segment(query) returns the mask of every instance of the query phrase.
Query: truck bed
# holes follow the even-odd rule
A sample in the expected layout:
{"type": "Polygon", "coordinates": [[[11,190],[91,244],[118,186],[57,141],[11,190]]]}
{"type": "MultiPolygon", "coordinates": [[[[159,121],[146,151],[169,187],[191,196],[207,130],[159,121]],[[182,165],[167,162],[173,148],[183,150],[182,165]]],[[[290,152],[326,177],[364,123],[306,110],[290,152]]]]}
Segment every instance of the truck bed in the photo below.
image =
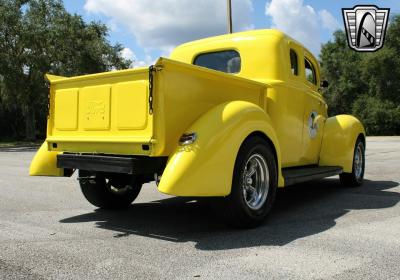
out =
{"type": "Polygon", "coordinates": [[[48,130],[47,142],[50,150],[68,152],[136,155],[161,156],[167,156],[175,149],[182,134],[194,121],[211,108],[217,105],[230,100],[245,100],[266,108],[266,85],[232,75],[163,58],[160,58],[152,69],[144,68],[126,70],[67,78],[61,77],[49,78],[51,84],[50,95],[48,130]]]}

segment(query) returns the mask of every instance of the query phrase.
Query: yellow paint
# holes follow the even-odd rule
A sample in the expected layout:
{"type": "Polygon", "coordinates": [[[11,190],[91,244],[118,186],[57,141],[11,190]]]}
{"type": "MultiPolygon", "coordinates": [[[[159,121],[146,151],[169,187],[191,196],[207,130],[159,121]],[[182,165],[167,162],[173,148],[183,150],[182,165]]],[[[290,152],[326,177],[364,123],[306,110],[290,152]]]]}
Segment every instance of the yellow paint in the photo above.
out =
{"type": "MultiPolygon", "coordinates": [[[[198,136],[197,140],[193,144],[185,146],[178,146],[169,161],[160,181],[159,187],[159,191],[169,194],[183,196],[225,196],[230,193],[233,171],[237,153],[244,140],[253,132],[260,132],[270,139],[275,146],[277,157],[277,161],[279,164],[280,154],[279,145],[269,117],[260,107],[248,102],[240,101],[233,101],[218,105],[203,115],[192,125],[188,128],[186,132],[196,132],[198,136]]],[[[283,179],[279,173],[280,184],[283,185],[283,179]]]]}
{"type": "Polygon", "coordinates": [[[64,170],[56,167],[56,159],[58,152],[52,152],[48,151],[47,143],[45,141],[39,149],[35,155],[31,163],[29,171],[29,176],[58,176],[56,177],[64,176],[64,170]]]}
{"type": "Polygon", "coordinates": [[[269,87],[266,99],[267,106],[266,111],[272,121],[281,147],[282,159],[282,167],[289,167],[306,165],[318,163],[324,122],[327,117],[326,103],[318,90],[320,81],[320,69],[316,59],[298,42],[278,30],[256,30],[208,38],[188,43],[178,47],[171,54],[172,59],[191,64],[199,54],[231,49],[239,51],[241,58],[241,72],[235,75],[260,82],[269,87]],[[308,132],[308,119],[312,111],[316,111],[318,115],[318,128],[317,135],[311,139],[308,132]],[[316,85],[306,81],[304,61],[305,57],[314,65],[317,80],[316,85]],[[289,55],[290,49],[294,50],[298,57],[298,75],[293,75],[290,70],[290,59],[289,55]]]}
{"type": "Polygon", "coordinates": [[[54,121],[55,123],[55,127],[59,130],[76,130],[78,122],[77,118],[78,110],[78,89],[73,89],[60,90],[57,94],[55,98],[55,117],[54,121]]]}
{"type": "Polygon", "coordinates": [[[45,77],[48,82],[54,82],[58,80],[66,79],[66,77],[54,75],[49,74],[45,74],[45,77]]]}
{"type": "MultiPolygon", "coordinates": [[[[83,112],[79,115],[79,119],[82,124],[83,130],[93,130],[97,131],[108,130],[110,129],[110,93],[111,87],[108,85],[100,85],[102,86],[85,87],[80,90],[81,101],[79,104],[79,112],[83,112]]],[[[55,94],[58,95],[58,92],[55,94]]]]}
{"type": "Polygon", "coordinates": [[[253,103],[265,109],[266,104],[266,85],[239,77],[175,61],[163,58],[156,63],[164,69],[158,72],[155,79],[154,108],[154,116],[155,138],[157,142],[153,148],[153,156],[170,156],[174,151],[183,132],[195,122],[199,118],[215,106],[230,101],[241,100],[253,103]]]}
{"type": "Polygon", "coordinates": [[[148,86],[147,82],[141,81],[136,81],[134,82],[128,82],[119,84],[115,86],[117,103],[116,106],[117,128],[120,130],[140,130],[145,128],[147,124],[148,116],[148,86]]]}
{"type": "Polygon", "coordinates": [[[328,118],[325,124],[322,146],[320,157],[320,166],[342,166],[344,171],[349,173],[352,172],[353,156],[356,140],[361,135],[365,136],[365,131],[360,121],[354,117],[349,115],[339,115],[334,117],[328,118]]]}
{"type": "MultiPolygon", "coordinates": [[[[320,91],[320,69],[315,57],[299,43],[278,30],[256,30],[219,36],[191,42],[178,47],[172,53],[170,58],[160,58],[156,63],[158,71],[153,73],[154,80],[153,97],[153,115],[149,109],[149,71],[145,68],[133,69],[68,78],[50,75],[46,76],[51,83],[50,94],[50,112],[46,140],[51,151],[60,152],[98,153],[127,155],[168,156],[169,161],[159,186],[160,191],[174,195],[201,196],[228,195],[230,190],[234,162],[241,143],[249,134],[258,131],[271,140],[277,153],[278,173],[282,168],[314,164],[342,166],[346,172],[350,171],[354,144],[359,134],[365,134],[362,124],[352,116],[327,117],[327,105],[320,91]],[[236,50],[241,55],[241,71],[236,74],[228,74],[193,65],[193,61],[200,54],[223,50],[236,50]],[[178,141],[183,132],[197,132],[199,137],[196,143],[185,148],[178,146],[178,141]],[[305,58],[314,66],[316,84],[306,81],[305,58]],[[290,49],[297,54],[298,75],[291,72],[290,49]],[[149,145],[150,150],[143,150],[143,144],[149,145]]],[[[279,175],[278,186],[284,186],[284,179],[279,175]]]]}
{"type": "Polygon", "coordinates": [[[283,33],[277,30],[256,30],[251,31],[236,33],[208,38],[187,43],[177,47],[172,53],[170,57],[171,59],[187,63],[192,64],[195,58],[200,54],[212,51],[231,50],[235,50],[239,52],[241,56],[241,71],[236,76],[264,82],[267,80],[281,80],[288,76],[286,63],[288,60],[283,56],[290,38],[283,33]]]}
{"type": "Polygon", "coordinates": [[[153,144],[153,115],[148,115],[148,69],[133,69],[68,78],[62,77],[46,76],[51,85],[50,92],[50,117],[48,121],[47,139],[51,151],[62,151],[90,153],[126,154],[149,155],[151,151],[142,150],[142,144],[153,144]]]}

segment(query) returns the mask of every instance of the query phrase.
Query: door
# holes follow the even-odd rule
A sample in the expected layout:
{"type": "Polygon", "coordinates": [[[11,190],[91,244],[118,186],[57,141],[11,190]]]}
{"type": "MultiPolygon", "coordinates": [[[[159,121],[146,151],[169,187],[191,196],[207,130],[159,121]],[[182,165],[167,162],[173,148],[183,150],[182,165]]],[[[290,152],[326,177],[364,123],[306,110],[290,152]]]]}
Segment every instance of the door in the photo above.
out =
{"type": "Polygon", "coordinates": [[[269,90],[269,96],[273,102],[268,103],[267,109],[269,114],[273,120],[276,130],[277,136],[279,140],[282,158],[282,167],[291,167],[300,165],[299,159],[301,158],[304,108],[304,91],[302,88],[304,85],[301,74],[302,64],[302,48],[293,42],[289,42],[285,58],[285,65],[281,65],[285,73],[285,82],[279,85],[275,85],[273,90],[269,90]]]}
{"type": "Polygon", "coordinates": [[[320,82],[318,65],[313,57],[306,52],[305,51],[304,62],[304,72],[303,81],[306,86],[304,87],[305,91],[304,113],[303,124],[303,140],[301,160],[302,165],[318,164],[319,156],[321,147],[323,127],[326,117],[326,108],[325,103],[320,93],[320,88],[319,86],[320,82]]]}

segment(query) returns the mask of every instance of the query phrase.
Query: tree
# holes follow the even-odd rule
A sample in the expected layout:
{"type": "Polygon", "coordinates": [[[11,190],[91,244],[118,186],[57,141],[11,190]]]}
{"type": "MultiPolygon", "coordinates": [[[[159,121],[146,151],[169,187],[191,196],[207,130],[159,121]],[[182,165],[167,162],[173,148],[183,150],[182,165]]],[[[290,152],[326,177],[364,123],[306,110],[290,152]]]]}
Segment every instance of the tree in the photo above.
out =
{"type": "Polygon", "coordinates": [[[400,135],[400,106],[396,105],[394,102],[387,100],[374,96],[363,95],[356,99],[353,104],[353,108],[352,113],[361,119],[366,129],[367,134],[372,135],[400,135]]]}
{"type": "Polygon", "coordinates": [[[114,69],[124,69],[129,67],[131,61],[123,59],[120,54],[122,48],[121,44],[111,45],[106,39],[108,35],[107,27],[100,23],[85,23],[81,16],[69,14],[65,9],[61,0],[0,0],[0,74],[3,78],[2,106],[9,111],[21,112],[25,125],[24,137],[30,141],[36,138],[37,131],[45,131],[47,100],[48,89],[44,77],[44,73],[52,73],[58,75],[70,76],[107,71],[114,69]]]}
{"type": "Polygon", "coordinates": [[[333,34],[333,41],[328,42],[322,46],[320,57],[322,69],[322,74],[323,78],[329,81],[329,88],[323,93],[329,105],[329,113],[333,115],[351,112],[352,104],[356,97],[364,93],[366,89],[366,85],[361,78],[361,70],[359,66],[361,62],[362,58],[361,54],[350,49],[347,44],[346,34],[343,31],[339,30],[333,34]]]}
{"type": "Polygon", "coordinates": [[[398,55],[400,51],[400,16],[397,15],[392,18],[389,25],[386,36],[387,38],[384,47],[379,51],[372,53],[361,53],[354,51],[348,47],[345,35],[343,31],[336,31],[332,40],[322,46],[320,58],[322,67],[322,76],[329,81],[330,85],[328,89],[324,94],[329,106],[329,113],[333,115],[344,113],[353,114],[359,118],[365,126],[368,134],[373,135],[400,135],[400,78],[400,59],[398,55]]]}
{"type": "Polygon", "coordinates": [[[384,47],[380,50],[376,52],[367,54],[364,58],[363,62],[361,66],[362,70],[362,74],[361,78],[366,82],[369,96],[376,96],[381,99],[385,100],[389,100],[398,104],[400,104],[400,59],[399,55],[400,49],[400,16],[394,16],[391,21],[387,33],[387,38],[384,47]]]}

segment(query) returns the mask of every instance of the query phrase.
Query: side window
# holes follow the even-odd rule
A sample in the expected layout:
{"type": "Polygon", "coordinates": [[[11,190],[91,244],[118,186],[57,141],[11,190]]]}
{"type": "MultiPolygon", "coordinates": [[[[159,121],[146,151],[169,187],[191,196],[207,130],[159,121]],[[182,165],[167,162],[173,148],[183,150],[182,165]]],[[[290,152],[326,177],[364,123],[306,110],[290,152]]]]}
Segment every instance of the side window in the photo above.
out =
{"type": "Polygon", "coordinates": [[[292,49],[290,49],[290,56],[291,72],[292,74],[297,76],[298,74],[298,57],[296,52],[292,49]]]}
{"type": "Polygon", "coordinates": [[[308,59],[305,59],[305,71],[306,79],[310,82],[316,85],[317,83],[315,69],[312,64],[308,59]]]}
{"type": "Polygon", "coordinates": [[[241,60],[240,56],[238,52],[233,50],[228,50],[226,51],[222,51],[206,53],[198,55],[195,59],[193,64],[215,70],[220,71],[227,73],[239,73],[241,69],[241,60]]]}

